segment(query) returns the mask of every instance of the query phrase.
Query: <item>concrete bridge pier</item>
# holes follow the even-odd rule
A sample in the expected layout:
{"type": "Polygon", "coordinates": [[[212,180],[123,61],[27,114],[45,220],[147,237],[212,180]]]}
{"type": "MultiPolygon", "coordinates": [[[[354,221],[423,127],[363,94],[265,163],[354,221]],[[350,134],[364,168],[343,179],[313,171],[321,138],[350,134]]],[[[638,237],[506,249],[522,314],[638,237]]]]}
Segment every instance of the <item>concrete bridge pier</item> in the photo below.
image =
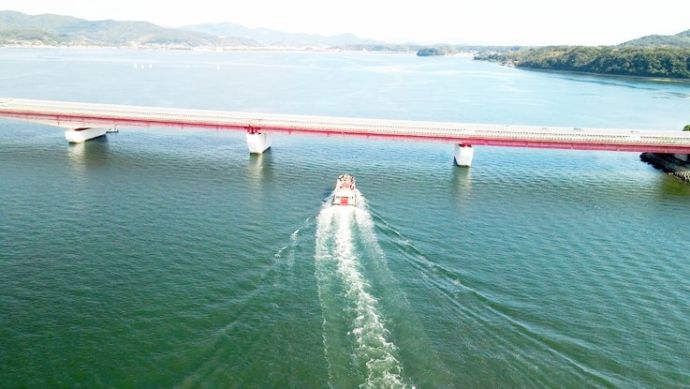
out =
{"type": "Polygon", "coordinates": [[[458,166],[465,167],[471,167],[473,158],[474,154],[474,151],[471,145],[465,144],[455,144],[454,147],[454,158],[455,162],[458,166]]]}
{"type": "Polygon", "coordinates": [[[66,140],[70,143],[82,143],[92,139],[98,138],[102,136],[105,136],[108,131],[104,128],[100,128],[82,127],[84,128],[69,129],[65,130],[65,136],[66,140]]]}
{"type": "Polygon", "coordinates": [[[264,153],[267,149],[271,147],[271,141],[270,137],[268,133],[264,133],[257,131],[248,130],[246,137],[247,144],[250,154],[260,154],[264,153]]]}

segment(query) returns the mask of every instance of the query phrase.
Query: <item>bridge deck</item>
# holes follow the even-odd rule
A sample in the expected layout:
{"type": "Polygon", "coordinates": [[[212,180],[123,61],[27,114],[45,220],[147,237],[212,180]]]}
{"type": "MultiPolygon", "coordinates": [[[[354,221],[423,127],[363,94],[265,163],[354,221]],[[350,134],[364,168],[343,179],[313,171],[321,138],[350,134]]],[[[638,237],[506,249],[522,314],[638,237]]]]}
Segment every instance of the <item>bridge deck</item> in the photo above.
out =
{"type": "Polygon", "coordinates": [[[690,134],[679,131],[547,127],[393,120],[291,115],[202,110],[82,103],[5,98],[0,100],[0,117],[33,121],[70,128],[89,127],[164,126],[168,127],[273,132],[296,134],[310,134],[444,142],[458,144],[521,147],[650,152],[690,154],[690,134]]]}

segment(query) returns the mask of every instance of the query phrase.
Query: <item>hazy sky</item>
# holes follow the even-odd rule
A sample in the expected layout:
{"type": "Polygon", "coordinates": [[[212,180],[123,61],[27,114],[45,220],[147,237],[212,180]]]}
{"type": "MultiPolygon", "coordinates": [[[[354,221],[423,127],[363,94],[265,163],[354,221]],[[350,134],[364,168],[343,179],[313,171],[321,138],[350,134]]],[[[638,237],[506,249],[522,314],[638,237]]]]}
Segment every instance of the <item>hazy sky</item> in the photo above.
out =
{"type": "Polygon", "coordinates": [[[331,34],[350,32],[363,37],[393,42],[435,42],[493,44],[581,44],[585,45],[614,44],[648,34],[673,34],[690,28],[690,0],[621,1],[613,0],[546,1],[542,0],[447,0],[342,0],[338,1],[320,0],[199,0],[187,1],[127,0],[0,0],[0,9],[10,9],[32,14],[45,13],[65,14],[90,19],[144,20],[171,27],[200,23],[228,21],[252,27],[264,27],[296,32],[331,34]]]}

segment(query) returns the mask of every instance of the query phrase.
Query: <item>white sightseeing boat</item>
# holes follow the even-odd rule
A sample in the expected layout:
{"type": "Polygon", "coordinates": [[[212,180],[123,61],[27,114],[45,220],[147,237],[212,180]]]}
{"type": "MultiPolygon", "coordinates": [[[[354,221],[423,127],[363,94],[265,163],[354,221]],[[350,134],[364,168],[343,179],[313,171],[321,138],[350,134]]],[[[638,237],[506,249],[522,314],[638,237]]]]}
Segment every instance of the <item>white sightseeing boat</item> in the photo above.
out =
{"type": "Polygon", "coordinates": [[[352,206],[356,205],[357,201],[357,194],[355,181],[355,177],[351,175],[347,174],[343,174],[338,177],[334,191],[332,203],[333,205],[352,206]]]}

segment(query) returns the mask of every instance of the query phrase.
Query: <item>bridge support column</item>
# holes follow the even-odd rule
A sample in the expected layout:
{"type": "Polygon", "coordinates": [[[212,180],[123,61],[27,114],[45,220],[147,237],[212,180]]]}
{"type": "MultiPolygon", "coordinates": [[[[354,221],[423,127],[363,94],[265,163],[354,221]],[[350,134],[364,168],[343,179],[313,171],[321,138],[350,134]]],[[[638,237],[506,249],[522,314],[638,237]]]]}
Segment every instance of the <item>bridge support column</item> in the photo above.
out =
{"type": "Polygon", "coordinates": [[[80,143],[106,135],[107,131],[105,128],[94,128],[87,127],[83,128],[70,129],[65,130],[65,136],[66,140],[70,143],[80,143]]]}
{"type": "Polygon", "coordinates": [[[458,166],[465,167],[469,167],[471,166],[474,154],[474,151],[471,145],[461,144],[456,144],[454,147],[454,158],[455,162],[458,166]]]}
{"type": "Polygon", "coordinates": [[[269,134],[265,133],[257,132],[247,132],[246,137],[247,144],[250,154],[261,154],[269,148],[271,147],[271,140],[269,134]]]}

